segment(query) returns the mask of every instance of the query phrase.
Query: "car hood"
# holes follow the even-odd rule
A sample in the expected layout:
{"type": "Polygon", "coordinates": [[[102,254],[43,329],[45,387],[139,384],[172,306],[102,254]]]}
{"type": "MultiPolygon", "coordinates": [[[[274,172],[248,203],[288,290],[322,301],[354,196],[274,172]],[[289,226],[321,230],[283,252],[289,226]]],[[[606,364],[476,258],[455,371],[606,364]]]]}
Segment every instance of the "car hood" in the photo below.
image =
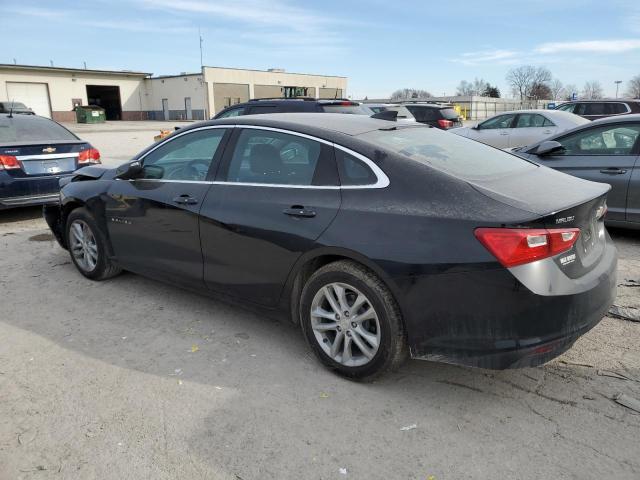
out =
{"type": "Polygon", "coordinates": [[[448,130],[448,132],[456,134],[464,137],[468,137],[470,131],[470,127],[456,127],[448,130]]]}

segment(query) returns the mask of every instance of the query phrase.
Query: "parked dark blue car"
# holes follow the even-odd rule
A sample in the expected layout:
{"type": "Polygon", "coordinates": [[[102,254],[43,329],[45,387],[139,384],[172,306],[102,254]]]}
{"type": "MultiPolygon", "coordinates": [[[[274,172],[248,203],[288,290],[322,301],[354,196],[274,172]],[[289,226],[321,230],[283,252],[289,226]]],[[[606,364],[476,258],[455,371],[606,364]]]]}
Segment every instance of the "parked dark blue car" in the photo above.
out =
{"type": "Polygon", "coordinates": [[[60,178],[71,175],[78,167],[100,163],[100,153],[88,143],[80,139],[61,125],[49,119],[34,115],[0,114],[0,210],[15,207],[58,202],[60,178]]]}

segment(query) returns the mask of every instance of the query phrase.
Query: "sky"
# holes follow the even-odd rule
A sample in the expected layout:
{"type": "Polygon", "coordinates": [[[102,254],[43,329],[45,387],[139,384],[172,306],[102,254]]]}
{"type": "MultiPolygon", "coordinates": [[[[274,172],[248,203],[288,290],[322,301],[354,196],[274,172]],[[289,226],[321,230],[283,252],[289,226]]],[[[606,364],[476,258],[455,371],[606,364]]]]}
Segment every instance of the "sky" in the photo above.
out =
{"type": "Polygon", "coordinates": [[[510,90],[504,78],[509,69],[524,64],[547,67],[562,83],[581,86],[587,81],[599,80],[606,96],[615,96],[615,80],[622,80],[621,93],[625,90],[625,82],[640,72],[640,0],[553,0],[508,1],[352,0],[325,0],[321,2],[278,0],[101,0],[67,1],[0,0],[3,38],[0,48],[0,63],[43,65],[82,68],[86,61],[87,68],[143,71],[158,75],[200,71],[199,29],[203,39],[203,65],[255,69],[282,68],[290,72],[347,76],[350,98],[385,98],[398,88],[420,88],[437,95],[453,95],[460,81],[481,78],[499,87],[505,97],[510,90]]]}

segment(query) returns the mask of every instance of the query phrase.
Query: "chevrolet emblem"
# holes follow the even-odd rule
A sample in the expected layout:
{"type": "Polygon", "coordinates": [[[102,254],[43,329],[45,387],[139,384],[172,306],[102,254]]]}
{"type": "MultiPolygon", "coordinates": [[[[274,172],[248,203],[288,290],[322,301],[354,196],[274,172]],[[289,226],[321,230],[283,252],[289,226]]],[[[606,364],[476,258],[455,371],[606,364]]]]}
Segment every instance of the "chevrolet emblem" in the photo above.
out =
{"type": "Polygon", "coordinates": [[[56,151],[56,148],[54,147],[45,147],[47,148],[43,148],[42,152],[45,153],[52,153],[56,151]]]}

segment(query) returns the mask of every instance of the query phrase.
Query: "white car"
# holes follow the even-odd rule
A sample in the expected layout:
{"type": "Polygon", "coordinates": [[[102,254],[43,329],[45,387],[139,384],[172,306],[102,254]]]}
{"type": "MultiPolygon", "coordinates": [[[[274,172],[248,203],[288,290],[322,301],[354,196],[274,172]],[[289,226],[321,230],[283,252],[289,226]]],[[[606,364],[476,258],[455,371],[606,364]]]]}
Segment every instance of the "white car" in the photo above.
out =
{"type": "Polygon", "coordinates": [[[590,122],[590,121],[571,113],[555,110],[521,110],[501,113],[471,127],[462,127],[449,130],[450,132],[502,149],[517,147],[535,143],[548,137],[590,122]]]}

